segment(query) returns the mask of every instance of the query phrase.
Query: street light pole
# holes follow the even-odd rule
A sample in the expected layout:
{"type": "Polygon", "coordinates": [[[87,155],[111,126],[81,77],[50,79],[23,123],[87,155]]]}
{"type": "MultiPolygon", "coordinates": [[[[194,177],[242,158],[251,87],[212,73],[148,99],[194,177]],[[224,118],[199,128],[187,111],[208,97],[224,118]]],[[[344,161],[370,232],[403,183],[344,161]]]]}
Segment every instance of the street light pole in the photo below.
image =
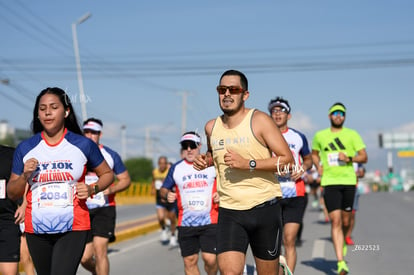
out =
{"type": "Polygon", "coordinates": [[[86,103],[86,99],[84,91],[82,76],[80,59],[79,50],[76,27],[80,24],[87,20],[91,15],[91,14],[92,13],[88,12],[76,21],[77,22],[72,23],[72,27],[73,43],[74,50],[76,63],[79,92],[81,107],[83,121],[85,121],[87,118],[86,103]]]}
{"type": "Polygon", "coordinates": [[[124,162],[126,158],[126,125],[122,125],[121,128],[121,144],[122,142],[121,149],[121,158],[124,162]]]}

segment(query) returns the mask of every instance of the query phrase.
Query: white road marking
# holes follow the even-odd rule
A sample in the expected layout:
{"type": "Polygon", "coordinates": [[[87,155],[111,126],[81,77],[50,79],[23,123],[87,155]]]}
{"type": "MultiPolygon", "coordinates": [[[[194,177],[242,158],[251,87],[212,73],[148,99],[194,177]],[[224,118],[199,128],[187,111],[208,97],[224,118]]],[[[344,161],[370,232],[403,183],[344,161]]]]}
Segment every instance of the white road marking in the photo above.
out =
{"type": "Polygon", "coordinates": [[[319,218],[319,221],[324,221],[325,219],[325,217],[323,211],[319,214],[318,220],[319,218]]]}
{"type": "Polygon", "coordinates": [[[403,196],[403,200],[408,201],[406,202],[411,202],[412,201],[412,197],[407,196],[403,196]]]}
{"type": "Polygon", "coordinates": [[[109,255],[113,255],[114,256],[118,254],[122,254],[138,247],[144,246],[150,244],[150,243],[159,242],[159,237],[155,237],[150,239],[149,239],[145,241],[139,242],[129,246],[123,248],[116,252],[113,252],[109,255]]]}
{"type": "Polygon", "coordinates": [[[326,241],[324,240],[315,240],[313,245],[312,254],[312,259],[317,259],[317,258],[321,259],[325,258],[325,245],[326,241]]]}

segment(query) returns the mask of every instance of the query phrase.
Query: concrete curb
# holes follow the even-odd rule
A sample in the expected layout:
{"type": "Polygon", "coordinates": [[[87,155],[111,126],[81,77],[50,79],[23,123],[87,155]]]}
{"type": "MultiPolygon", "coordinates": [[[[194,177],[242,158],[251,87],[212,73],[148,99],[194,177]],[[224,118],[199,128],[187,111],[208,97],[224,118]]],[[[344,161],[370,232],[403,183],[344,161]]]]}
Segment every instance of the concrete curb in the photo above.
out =
{"type": "Polygon", "coordinates": [[[110,245],[133,238],[140,235],[143,235],[156,230],[159,229],[159,224],[156,215],[152,215],[143,218],[118,224],[116,225],[115,232],[116,239],[115,242],[110,243],[110,245]]]}

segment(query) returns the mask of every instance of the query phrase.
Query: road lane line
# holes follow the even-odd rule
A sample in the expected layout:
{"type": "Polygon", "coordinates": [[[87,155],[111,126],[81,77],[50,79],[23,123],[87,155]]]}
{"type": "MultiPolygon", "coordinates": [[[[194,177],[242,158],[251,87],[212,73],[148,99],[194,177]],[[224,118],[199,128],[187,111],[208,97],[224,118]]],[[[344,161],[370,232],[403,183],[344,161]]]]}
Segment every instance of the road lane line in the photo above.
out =
{"type": "Polygon", "coordinates": [[[312,259],[324,259],[325,257],[325,240],[315,240],[313,245],[312,254],[312,259]]]}
{"type": "Polygon", "coordinates": [[[319,222],[320,221],[324,221],[325,219],[324,213],[322,212],[321,212],[318,217],[319,222]]]}
{"type": "Polygon", "coordinates": [[[109,255],[114,255],[114,256],[118,254],[122,254],[129,251],[139,247],[147,245],[151,243],[157,242],[158,241],[159,243],[159,237],[156,237],[149,239],[145,241],[139,242],[129,246],[127,246],[123,248],[116,252],[113,252],[109,255]]]}

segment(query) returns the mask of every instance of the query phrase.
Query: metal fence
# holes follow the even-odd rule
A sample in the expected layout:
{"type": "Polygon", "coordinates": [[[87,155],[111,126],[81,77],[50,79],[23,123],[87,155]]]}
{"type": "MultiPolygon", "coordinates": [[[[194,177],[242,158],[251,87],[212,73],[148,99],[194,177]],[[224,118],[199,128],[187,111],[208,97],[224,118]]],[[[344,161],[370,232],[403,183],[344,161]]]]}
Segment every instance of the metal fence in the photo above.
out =
{"type": "Polygon", "coordinates": [[[133,182],[129,187],[129,188],[121,192],[117,193],[117,196],[121,197],[124,196],[130,197],[131,196],[151,196],[151,183],[141,183],[133,182]]]}

